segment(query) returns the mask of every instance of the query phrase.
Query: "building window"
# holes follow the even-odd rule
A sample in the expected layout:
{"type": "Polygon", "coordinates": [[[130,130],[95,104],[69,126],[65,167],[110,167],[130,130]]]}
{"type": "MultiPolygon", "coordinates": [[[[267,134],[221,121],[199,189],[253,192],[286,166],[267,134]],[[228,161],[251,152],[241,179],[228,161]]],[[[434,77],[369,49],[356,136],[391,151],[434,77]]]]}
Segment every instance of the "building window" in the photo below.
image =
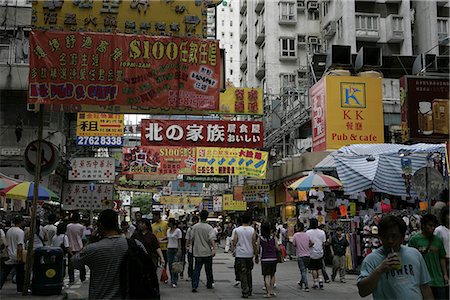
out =
{"type": "Polygon", "coordinates": [[[222,20],[221,21],[222,26],[225,26],[225,22],[226,21],[222,20]]]}
{"type": "Polygon", "coordinates": [[[319,20],[319,11],[317,10],[308,10],[308,20],[319,20]]]}
{"type": "Polygon", "coordinates": [[[233,69],[230,69],[230,75],[233,75],[233,69]]]}
{"type": "Polygon", "coordinates": [[[230,36],[232,39],[233,36],[233,32],[230,32],[230,36]]]}
{"type": "Polygon", "coordinates": [[[279,6],[280,8],[280,20],[285,21],[295,21],[296,19],[297,14],[296,11],[295,3],[285,2],[280,2],[279,6]]]}
{"type": "Polygon", "coordinates": [[[288,91],[288,90],[296,87],[297,78],[296,74],[280,74],[280,85],[282,93],[284,93],[288,91]]]}
{"type": "Polygon", "coordinates": [[[230,44],[230,49],[233,49],[233,44],[230,44]]]}
{"type": "Polygon", "coordinates": [[[233,63],[233,57],[230,57],[230,63],[233,63]]]}
{"type": "Polygon", "coordinates": [[[393,31],[403,31],[403,25],[402,27],[403,19],[402,17],[393,17],[392,20],[392,26],[393,31]]]}
{"type": "Polygon", "coordinates": [[[343,36],[343,22],[342,17],[337,20],[337,35],[338,39],[342,38],[343,36]]]}
{"type": "Polygon", "coordinates": [[[234,26],[233,25],[233,21],[231,19],[230,21],[230,27],[234,26]]]}
{"type": "Polygon", "coordinates": [[[323,2],[322,5],[323,16],[326,16],[328,13],[328,4],[327,2],[323,2]]]}
{"type": "Polygon", "coordinates": [[[378,16],[368,15],[356,15],[356,22],[355,26],[356,30],[361,30],[378,31],[378,22],[379,18],[378,16]]]}
{"type": "Polygon", "coordinates": [[[296,57],[296,53],[295,38],[281,38],[280,41],[280,56],[283,57],[287,57],[294,58],[296,57]]]}
{"type": "Polygon", "coordinates": [[[222,39],[223,38],[225,37],[225,33],[223,32],[221,32],[222,39]]]}

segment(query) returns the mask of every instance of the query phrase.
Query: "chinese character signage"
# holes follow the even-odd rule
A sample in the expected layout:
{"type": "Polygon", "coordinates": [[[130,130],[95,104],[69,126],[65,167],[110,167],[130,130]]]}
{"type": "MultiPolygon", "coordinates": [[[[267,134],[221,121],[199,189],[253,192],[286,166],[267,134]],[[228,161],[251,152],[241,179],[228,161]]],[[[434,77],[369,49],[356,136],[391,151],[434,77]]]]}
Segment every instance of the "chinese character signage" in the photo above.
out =
{"type": "Polygon", "coordinates": [[[34,29],[44,30],[71,31],[112,32],[161,36],[188,37],[206,37],[206,12],[208,1],[199,0],[193,1],[176,1],[132,0],[105,0],[101,1],[85,0],[66,1],[62,0],[40,1],[32,1],[32,24],[34,29]]]}
{"type": "Polygon", "coordinates": [[[141,145],[162,145],[169,146],[173,145],[194,146],[236,147],[259,148],[263,148],[263,123],[255,121],[232,121],[210,120],[166,120],[142,119],[141,141],[141,145]]]}
{"type": "Polygon", "coordinates": [[[40,31],[32,31],[30,37],[29,103],[46,104],[111,105],[126,105],[150,107],[179,108],[190,108],[196,110],[218,110],[220,89],[220,55],[218,41],[210,40],[134,35],[40,31]]]}
{"type": "Polygon", "coordinates": [[[220,113],[229,114],[244,114],[259,115],[263,115],[263,92],[261,88],[229,88],[227,87],[225,92],[220,94],[220,113]]]}
{"type": "Polygon", "coordinates": [[[206,147],[197,147],[196,170],[196,175],[242,175],[257,178],[264,179],[266,175],[266,170],[268,158],[268,154],[267,152],[243,148],[228,148],[206,147]]]}
{"type": "Polygon", "coordinates": [[[267,202],[268,198],[269,190],[270,190],[269,185],[265,184],[261,185],[244,185],[243,188],[243,192],[244,200],[247,202],[267,202]]]}
{"type": "Polygon", "coordinates": [[[201,194],[203,190],[203,183],[191,182],[185,182],[181,180],[171,181],[171,192],[176,194],[177,193],[184,193],[201,194]]]}
{"type": "Polygon", "coordinates": [[[441,142],[445,142],[449,140],[449,121],[450,115],[449,111],[450,107],[449,102],[449,83],[448,79],[431,78],[412,76],[405,76],[400,79],[400,98],[401,106],[402,128],[403,141],[441,142]]]}
{"type": "Polygon", "coordinates": [[[312,109],[313,151],[321,151],[341,148],[343,146],[351,144],[384,143],[384,123],[383,116],[381,78],[375,78],[348,76],[325,76],[315,85],[310,89],[310,93],[312,101],[312,109]]]}
{"type": "Polygon", "coordinates": [[[198,206],[203,200],[203,198],[201,197],[178,196],[177,196],[162,196],[158,199],[161,204],[172,205],[191,205],[198,206]]]}
{"type": "Polygon", "coordinates": [[[222,196],[215,195],[214,197],[213,195],[213,211],[216,212],[221,212],[222,210],[222,196]]]}
{"type": "Polygon", "coordinates": [[[99,158],[87,157],[85,158],[75,158],[71,160],[71,168],[73,168],[69,171],[68,180],[115,180],[115,158],[99,158]]]}
{"type": "Polygon", "coordinates": [[[124,133],[124,114],[97,113],[77,113],[77,128],[76,132],[77,136],[118,136],[122,137],[124,133]]]}
{"type": "Polygon", "coordinates": [[[140,146],[132,148],[123,148],[122,174],[129,174],[162,175],[171,175],[184,174],[195,175],[195,164],[196,150],[192,147],[160,147],[156,146],[152,147],[148,146],[140,146]]]}
{"type": "Polygon", "coordinates": [[[113,208],[113,201],[114,184],[100,184],[96,183],[93,191],[89,187],[89,183],[65,183],[62,194],[63,200],[63,210],[82,210],[80,209],[88,210],[92,209],[95,210],[101,210],[111,208],[113,208]]]}
{"type": "Polygon", "coordinates": [[[233,194],[223,194],[222,197],[222,209],[225,211],[246,211],[247,207],[247,203],[244,201],[237,201],[233,199],[233,194]]]}

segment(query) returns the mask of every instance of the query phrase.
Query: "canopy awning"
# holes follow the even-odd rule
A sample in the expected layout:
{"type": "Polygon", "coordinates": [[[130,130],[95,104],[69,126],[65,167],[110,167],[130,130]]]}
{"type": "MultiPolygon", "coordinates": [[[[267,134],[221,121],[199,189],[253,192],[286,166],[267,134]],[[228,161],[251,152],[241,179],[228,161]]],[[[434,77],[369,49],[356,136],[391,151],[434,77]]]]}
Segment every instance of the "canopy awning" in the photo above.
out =
{"type": "Polygon", "coordinates": [[[335,150],[334,152],[328,155],[313,168],[314,171],[322,171],[320,172],[329,171],[335,171],[336,169],[336,165],[335,160],[333,156],[336,152],[335,150]]]}

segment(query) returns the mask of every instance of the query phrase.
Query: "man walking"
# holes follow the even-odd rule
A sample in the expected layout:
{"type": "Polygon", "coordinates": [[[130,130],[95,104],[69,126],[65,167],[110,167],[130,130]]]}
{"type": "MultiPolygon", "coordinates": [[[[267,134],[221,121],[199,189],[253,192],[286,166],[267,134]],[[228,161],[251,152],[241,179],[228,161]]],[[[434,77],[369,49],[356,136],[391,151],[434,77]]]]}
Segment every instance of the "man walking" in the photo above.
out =
{"type": "Polygon", "coordinates": [[[212,267],[212,262],[215,255],[215,240],[216,238],[213,227],[206,222],[208,216],[208,212],[203,209],[200,213],[200,223],[195,224],[192,228],[193,255],[195,258],[195,266],[192,279],[192,292],[196,293],[199,285],[200,272],[204,264],[207,280],[207,288],[212,290],[214,280],[213,276],[212,267]]]}
{"type": "Polygon", "coordinates": [[[293,245],[296,249],[297,261],[301,276],[301,280],[298,283],[301,289],[302,289],[304,285],[304,292],[309,292],[309,287],[307,277],[307,269],[309,264],[310,258],[310,247],[314,246],[309,236],[309,235],[304,232],[304,224],[300,222],[297,225],[297,231],[293,237],[293,245]]]}
{"type": "Polygon", "coordinates": [[[160,212],[154,212],[153,215],[153,219],[152,230],[153,234],[157,237],[160,245],[160,248],[163,254],[165,263],[163,267],[166,267],[167,261],[167,248],[168,242],[167,237],[168,223],[162,220],[160,212]]]}
{"type": "MultiPolygon", "coordinates": [[[[71,219],[71,223],[67,224],[66,234],[68,238],[69,242],[69,247],[70,251],[68,255],[69,263],[68,267],[69,281],[71,284],[75,282],[74,268],[71,263],[71,257],[80,251],[83,247],[83,243],[82,238],[86,227],[79,223],[80,219],[80,216],[78,212],[74,212],[71,219]]],[[[83,265],[80,269],[80,278],[81,282],[84,282],[86,278],[86,271],[83,265]]]]}
{"type": "Polygon", "coordinates": [[[199,220],[198,216],[194,215],[191,220],[192,220],[192,225],[187,229],[186,236],[186,246],[188,261],[188,280],[192,280],[193,276],[193,264],[194,260],[193,253],[193,242],[192,227],[196,224],[197,224],[199,220]]]}
{"type": "Polygon", "coordinates": [[[56,215],[54,214],[50,214],[48,217],[48,223],[45,227],[44,225],[44,229],[47,233],[47,238],[48,238],[45,245],[50,246],[53,238],[56,234],[57,228],[55,225],[56,219],[56,215]]]}
{"type": "Polygon", "coordinates": [[[7,277],[13,268],[15,269],[16,273],[16,278],[17,292],[23,292],[24,276],[24,267],[23,252],[25,243],[24,240],[25,234],[21,227],[23,226],[23,217],[19,215],[14,217],[14,226],[9,229],[6,234],[6,238],[8,245],[8,251],[9,259],[2,266],[0,278],[0,289],[2,289],[7,277]]]}
{"type": "Polygon", "coordinates": [[[313,243],[313,247],[310,247],[310,260],[308,268],[311,270],[313,277],[313,288],[316,289],[318,288],[323,289],[323,277],[322,273],[323,263],[323,257],[324,253],[323,249],[323,245],[326,241],[326,236],[324,231],[318,228],[318,219],[311,219],[310,224],[310,229],[306,232],[310,238],[313,243]]]}
{"type": "Polygon", "coordinates": [[[253,262],[253,257],[255,257],[255,263],[258,263],[259,256],[257,245],[257,237],[254,228],[250,226],[251,220],[250,215],[246,214],[242,218],[242,225],[235,229],[233,244],[236,250],[236,265],[240,280],[241,281],[242,297],[247,298],[252,295],[252,270],[254,265],[253,262]]]}
{"type": "Polygon", "coordinates": [[[346,238],[343,234],[343,230],[340,226],[336,230],[336,234],[332,238],[331,246],[331,251],[333,258],[333,262],[332,281],[335,281],[336,275],[339,270],[340,282],[345,284],[345,272],[346,274],[345,264],[346,260],[345,259],[346,250],[349,244],[346,238]]]}

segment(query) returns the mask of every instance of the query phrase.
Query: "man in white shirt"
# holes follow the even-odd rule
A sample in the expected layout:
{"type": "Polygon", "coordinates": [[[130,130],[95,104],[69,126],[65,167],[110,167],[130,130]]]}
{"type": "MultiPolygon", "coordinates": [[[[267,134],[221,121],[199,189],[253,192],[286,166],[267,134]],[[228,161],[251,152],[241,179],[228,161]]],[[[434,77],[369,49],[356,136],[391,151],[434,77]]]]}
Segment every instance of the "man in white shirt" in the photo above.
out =
{"type": "Polygon", "coordinates": [[[44,225],[44,229],[47,233],[47,236],[48,240],[46,241],[46,245],[49,246],[50,246],[53,238],[56,234],[57,228],[55,225],[56,219],[56,215],[54,214],[50,214],[48,217],[48,223],[45,227],[44,225]]]}
{"type": "MultiPolygon", "coordinates": [[[[450,207],[446,206],[441,209],[440,214],[440,221],[441,225],[436,228],[434,232],[434,234],[442,239],[446,253],[446,262],[447,274],[450,274],[449,262],[450,258],[450,231],[448,227],[449,225],[449,208],[450,207]]],[[[449,290],[450,289],[446,288],[446,299],[449,299],[449,290]]]]}
{"type": "Polygon", "coordinates": [[[256,246],[257,239],[256,234],[254,228],[250,226],[251,220],[251,216],[246,214],[242,218],[242,225],[234,230],[234,234],[233,245],[236,250],[236,265],[239,275],[241,281],[242,297],[247,298],[252,295],[252,270],[254,265],[253,262],[253,257],[255,257],[255,263],[258,263],[258,250],[256,246]]]}
{"type": "Polygon", "coordinates": [[[313,276],[313,282],[314,280],[313,288],[316,289],[318,288],[323,289],[323,276],[322,272],[323,262],[323,256],[324,254],[323,245],[326,241],[326,236],[324,231],[318,228],[318,219],[310,219],[310,229],[306,233],[310,238],[314,245],[310,247],[310,261],[308,267],[311,271],[313,276]]]}
{"type": "Polygon", "coordinates": [[[16,276],[17,292],[22,292],[23,288],[24,280],[24,269],[23,252],[25,243],[24,239],[25,237],[25,233],[21,228],[23,225],[23,217],[19,215],[14,218],[14,222],[15,226],[9,229],[6,234],[6,239],[8,244],[8,248],[9,260],[4,263],[2,267],[0,278],[0,289],[2,289],[7,277],[13,268],[15,268],[16,276]]]}
{"type": "MultiPolygon", "coordinates": [[[[78,212],[74,212],[72,216],[71,221],[67,226],[66,234],[69,240],[70,249],[72,254],[69,254],[69,264],[68,268],[69,278],[69,283],[74,283],[75,279],[74,268],[71,262],[71,257],[80,251],[83,247],[82,238],[86,227],[79,223],[80,221],[80,217],[78,212]]],[[[86,271],[83,265],[80,268],[80,279],[83,283],[86,278],[86,271]]]]}
{"type": "Polygon", "coordinates": [[[186,246],[188,261],[188,280],[192,280],[193,276],[193,264],[194,260],[193,253],[193,244],[192,240],[193,238],[192,231],[192,227],[196,224],[197,224],[199,220],[198,216],[194,215],[191,220],[192,221],[192,225],[187,229],[186,236],[186,246]]]}

